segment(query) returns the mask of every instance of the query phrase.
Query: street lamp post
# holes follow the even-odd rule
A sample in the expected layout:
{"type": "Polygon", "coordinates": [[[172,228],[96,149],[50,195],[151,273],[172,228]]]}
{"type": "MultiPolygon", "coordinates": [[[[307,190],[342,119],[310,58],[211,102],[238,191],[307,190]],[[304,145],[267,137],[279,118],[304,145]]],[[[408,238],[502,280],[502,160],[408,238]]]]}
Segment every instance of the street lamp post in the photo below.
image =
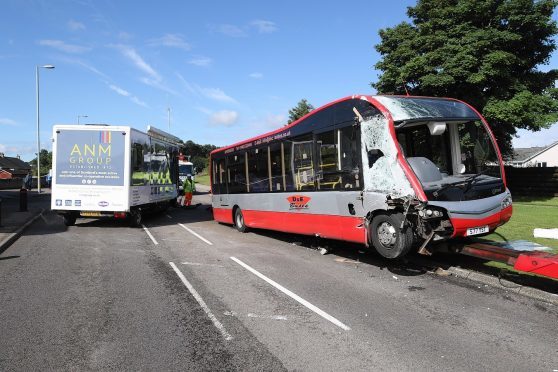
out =
{"type": "Polygon", "coordinates": [[[37,136],[37,192],[39,193],[41,192],[40,173],[40,125],[39,104],[39,68],[52,69],[56,67],[52,65],[43,65],[41,66],[37,65],[36,68],[36,114],[37,136]]]}
{"type": "Polygon", "coordinates": [[[88,118],[88,115],[78,115],[77,118],[77,123],[79,126],[80,122],[80,117],[83,118],[88,118]]]}

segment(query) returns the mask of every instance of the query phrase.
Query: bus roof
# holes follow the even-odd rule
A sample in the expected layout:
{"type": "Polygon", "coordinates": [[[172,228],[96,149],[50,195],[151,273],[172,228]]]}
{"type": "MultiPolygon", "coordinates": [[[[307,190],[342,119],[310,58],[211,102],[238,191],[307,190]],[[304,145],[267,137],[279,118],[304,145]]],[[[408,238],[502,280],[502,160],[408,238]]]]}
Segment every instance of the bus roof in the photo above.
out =
{"type": "Polygon", "coordinates": [[[384,106],[390,113],[394,121],[398,122],[412,119],[427,118],[479,119],[478,114],[470,106],[456,99],[419,96],[373,95],[352,95],[333,101],[314,110],[304,116],[293,122],[277,129],[212,151],[211,155],[233,149],[241,149],[243,145],[246,145],[262,139],[272,138],[275,135],[281,132],[287,131],[291,128],[295,127],[303,121],[315,115],[329,107],[344,101],[358,99],[364,100],[374,105],[376,102],[384,106]]]}

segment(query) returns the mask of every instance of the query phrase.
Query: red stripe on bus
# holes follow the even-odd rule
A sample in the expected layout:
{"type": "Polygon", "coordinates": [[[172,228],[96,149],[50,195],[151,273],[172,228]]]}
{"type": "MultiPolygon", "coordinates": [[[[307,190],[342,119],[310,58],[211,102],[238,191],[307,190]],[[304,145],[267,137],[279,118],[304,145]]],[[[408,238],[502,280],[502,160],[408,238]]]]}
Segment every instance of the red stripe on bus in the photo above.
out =
{"type": "Polygon", "coordinates": [[[491,231],[507,222],[511,218],[513,211],[513,206],[509,206],[501,211],[484,218],[466,218],[450,218],[451,222],[453,226],[454,230],[452,237],[462,237],[466,236],[467,228],[477,227],[488,226],[490,231],[491,231]]]}
{"type": "Polygon", "coordinates": [[[233,222],[232,209],[215,208],[211,208],[213,209],[213,215],[215,220],[219,222],[230,224],[234,223],[233,222]]]}
{"type": "MultiPolygon", "coordinates": [[[[314,214],[291,212],[279,212],[247,210],[242,210],[244,220],[247,226],[253,228],[258,228],[305,235],[318,235],[323,238],[342,240],[365,244],[366,240],[365,230],[362,218],[330,215],[314,214]]],[[[217,221],[225,223],[233,224],[232,209],[227,209],[213,208],[214,217],[217,221]]]]}

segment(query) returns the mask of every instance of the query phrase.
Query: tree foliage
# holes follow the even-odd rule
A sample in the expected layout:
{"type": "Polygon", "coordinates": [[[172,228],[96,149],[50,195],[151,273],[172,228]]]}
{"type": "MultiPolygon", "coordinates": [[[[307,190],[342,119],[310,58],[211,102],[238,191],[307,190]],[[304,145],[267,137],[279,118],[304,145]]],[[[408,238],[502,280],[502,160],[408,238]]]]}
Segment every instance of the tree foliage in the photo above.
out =
{"type": "Polygon", "coordinates": [[[297,106],[296,106],[290,110],[289,111],[289,120],[288,122],[289,124],[297,120],[302,117],[311,112],[314,108],[306,99],[302,99],[302,100],[298,102],[297,106]]]}
{"type": "Polygon", "coordinates": [[[558,70],[540,71],[539,67],[547,63],[556,46],[553,38],[557,33],[557,24],[550,18],[558,2],[552,0],[418,0],[417,5],[409,8],[407,13],[413,23],[403,22],[394,27],[380,30],[381,43],[375,47],[382,57],[375,67],[382,72],[377,82],[370,85],[385,94],[407,94],[418,95],[454,97],[470,103],[484,115],[494,131],[502,150],[508,154],[511,150],[511,140],[517,129],[522,128],[536,131],[550,126],[558,120],[558,92],[553,85],[558,76],[558,70]]]}
{"type": "MultiPolygon", "coordinates": [[[[40,172],[41,176],[48,174],[49,170],[53,169],[52,168],[52,152],[49,151],[45,149],[41,149],[40,154],[40,172]]],[[[33,174],[36,175],[37,163],[37,159],[36,157],[30,161],[29,164],[31,165],[32,171],[33,174]]]]}
{"type": "Polygon", "coordinates": [[[218,148],[216,146],[208,144],[202,145],[197,144],[190,140],[187,140],[181,147],[181,153],[185,155],[190,157],[190,161],[191,161],[198,172],[202,171],[206,168],[210,152],[218,148]]]}

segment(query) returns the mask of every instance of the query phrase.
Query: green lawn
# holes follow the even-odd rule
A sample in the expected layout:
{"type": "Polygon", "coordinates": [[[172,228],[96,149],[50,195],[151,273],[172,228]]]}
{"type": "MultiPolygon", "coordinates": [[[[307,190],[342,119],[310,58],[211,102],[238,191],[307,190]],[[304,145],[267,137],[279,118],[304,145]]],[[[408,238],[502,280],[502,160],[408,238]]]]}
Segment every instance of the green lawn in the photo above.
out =
{"type": "Polygon", "coordinates": [[[494,233],[482,238],[495,241],[528,240],[552,248],[554,253],[558,253],[558,240],[551,239],[533,238],[533,232],[534,228],[558,228],[558,197],[552,198],[530,198],[525,197],[514,199],[513,208],[513,215],[510,221],[506,224],[500,227],[494,233]]]}
{"type": "Polygon", "coordinates": [[[210,186],[210,179],[209,174],[205,173],[200,173],[202,174],[197,174],[195,177],[195,182],[200,184],[203,185],[210,186]]]}

